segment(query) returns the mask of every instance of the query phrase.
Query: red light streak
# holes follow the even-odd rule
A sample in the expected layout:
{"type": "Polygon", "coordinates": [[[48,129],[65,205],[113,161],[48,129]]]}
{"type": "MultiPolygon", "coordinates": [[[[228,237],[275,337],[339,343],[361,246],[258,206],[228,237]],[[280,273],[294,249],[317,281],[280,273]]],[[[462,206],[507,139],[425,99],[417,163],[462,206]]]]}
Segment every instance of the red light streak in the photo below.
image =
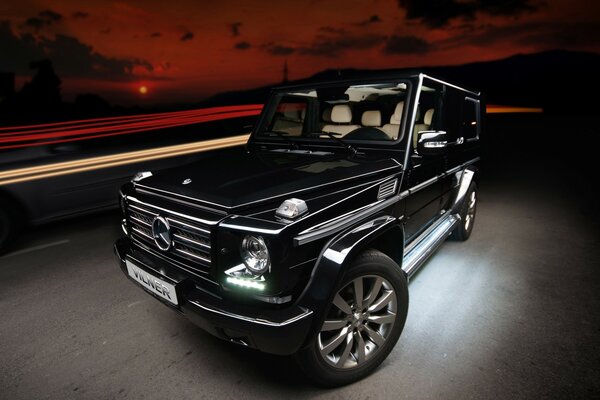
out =
{"type": "MultiPolygon", "coordinates": [[[[127,130],[87,136],[65,139],[11,145],[0,147],[0,149],[12,149],[39,146],[49,144],[57,144],[91,139],[102,138],[120,135],[136,133],[160,129],[153,125],[148,127],[127,130]]],[[[198,123],[209,122],[225,119],[259,115],[259,111],[240,111],[242,112],[225,113],[210,115],[195,119],[193,122],[187,121],[176,123],[169,123],[168,125],[162,126],[162,128],[182,126],[198,123]]]]}
{"type": "Polygon", "coordinates": [[[116,121],[129,119],[158,117],[162,117],[179,114],[192,113],[207,113],[224,112],[237,111],[243,109],[262,109],[262,104],[256,104],[254,105],[242,105],[214,107],[202,109],[181,111],[156,113],[150,114],[144,114],[129,116],[108,117],[67,121],[43,124],[29,125],[22,126],[0,127],[0,132],[5,131],[12,131],[29,128],[41,128],[53,126],[58,126],[78,124],[86,124],[92,122],[116,121]]]}
{"type": "Polygon", "coordinates": [[[13,132],[0,134],[0,143],[7,143],[1,149],[12,149],[85,140],[149,131],[227,119],[259,115],[262,105],[248,105],[246,106],[234,106],[216,107],[197,110],[152,114],[147,114],[142,116],[101,118],[84,121],[76,125],[74,120],[69,122],[6,128],[13,132]],[[35,127],[39,129],[31,129],[18,132],[14,130],[35,127]]]}

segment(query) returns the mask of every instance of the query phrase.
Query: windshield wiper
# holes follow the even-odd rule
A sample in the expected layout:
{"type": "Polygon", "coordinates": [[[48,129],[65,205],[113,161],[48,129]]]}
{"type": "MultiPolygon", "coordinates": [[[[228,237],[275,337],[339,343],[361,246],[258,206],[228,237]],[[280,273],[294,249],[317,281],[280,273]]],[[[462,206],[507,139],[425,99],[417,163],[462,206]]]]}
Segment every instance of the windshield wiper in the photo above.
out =
{"type": "Polygon", "coordinates": [[[337,135],[333,132],[326,131],[322,131],[323,134],[325,134],[342,145],[342,147],[349,151],[353,157],[359,154],[358,150],[340,138],[336,136],[337,135]]]}
{"type": "Polygon", "coordinates": [[[267,131],[269,132],[264,132],[270,135],[273,134],[277,135],[277,136],[282,138],[285,142],[289,144],[292,150],[298,150],[299,148],[298,144],[294,141],[290,139],[287,137],[288,133],[279,131],[267,131]]]}

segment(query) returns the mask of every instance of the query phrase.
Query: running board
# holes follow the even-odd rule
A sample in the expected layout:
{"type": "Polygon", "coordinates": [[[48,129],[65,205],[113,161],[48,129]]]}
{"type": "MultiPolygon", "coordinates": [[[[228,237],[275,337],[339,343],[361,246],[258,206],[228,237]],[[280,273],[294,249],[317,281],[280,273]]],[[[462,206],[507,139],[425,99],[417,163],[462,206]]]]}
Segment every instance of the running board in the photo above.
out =
{"type": "Polygon", "coordinates": [[[403,264],[402,268],[409,278],[414,274],[448,237],[456,226],[460,221],[460,217],[457,213],[443,217],[430,228],[422,234],[412,243],[407,247],[407,251],[403,259],[403,264]]]}

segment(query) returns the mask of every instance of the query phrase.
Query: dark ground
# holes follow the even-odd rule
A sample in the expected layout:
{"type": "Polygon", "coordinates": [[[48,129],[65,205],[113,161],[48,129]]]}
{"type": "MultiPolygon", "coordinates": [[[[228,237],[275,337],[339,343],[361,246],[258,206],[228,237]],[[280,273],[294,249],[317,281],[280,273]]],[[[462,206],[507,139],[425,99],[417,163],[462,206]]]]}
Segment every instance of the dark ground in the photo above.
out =
{"type": "Polygon", "coordinates": [[[475,232],[466,243],[447,242],[410,282],[411,303],[405,329],[392,354],[371,377],[347,387],[325,391],[309,385],[289,359],[266,355],[215,339],[145,294],[124,277],[113,260],[112,241],[119,235],[117,214],[109,213],[35,229],[15,252],[0,259],[0,399],[217,398],[429,398],[433,399],[504,398],[600,398],[600,227],[594,190],[599,182],[597,177],[598,121],[533,117],[492,118],[488,128],[490,149],[485,160],[475,232]]]}

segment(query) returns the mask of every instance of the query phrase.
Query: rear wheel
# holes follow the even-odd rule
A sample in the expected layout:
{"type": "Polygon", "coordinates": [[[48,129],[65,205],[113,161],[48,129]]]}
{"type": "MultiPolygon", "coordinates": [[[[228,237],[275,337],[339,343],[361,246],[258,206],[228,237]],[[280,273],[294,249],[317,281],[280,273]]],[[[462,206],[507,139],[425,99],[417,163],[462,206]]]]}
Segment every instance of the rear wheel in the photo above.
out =
{"type": "Polygon", "coordinates": [[[387,256],[375,250],[369,250],[358,257],[346,273],[341,285],[327,311],[319,332],[309,346],[298,353],[295,357],[301,368],[310,379],[323,386],[333,387],[347,384],[359,380],[368,375],[380,365],[394,347],[404,326],[408,308],[408,291],[406,279],[399,266],[387,256]]]}
{"type": "Polygon", "coordinates": [[[460,241],[466,241],[470,236],[474,226],[477,204],[477,190],[476,185],[473,181],[469,187],[468,191],[460,212],[461,222],[455,229],[451,236],[452,239],[460,241]]]}

